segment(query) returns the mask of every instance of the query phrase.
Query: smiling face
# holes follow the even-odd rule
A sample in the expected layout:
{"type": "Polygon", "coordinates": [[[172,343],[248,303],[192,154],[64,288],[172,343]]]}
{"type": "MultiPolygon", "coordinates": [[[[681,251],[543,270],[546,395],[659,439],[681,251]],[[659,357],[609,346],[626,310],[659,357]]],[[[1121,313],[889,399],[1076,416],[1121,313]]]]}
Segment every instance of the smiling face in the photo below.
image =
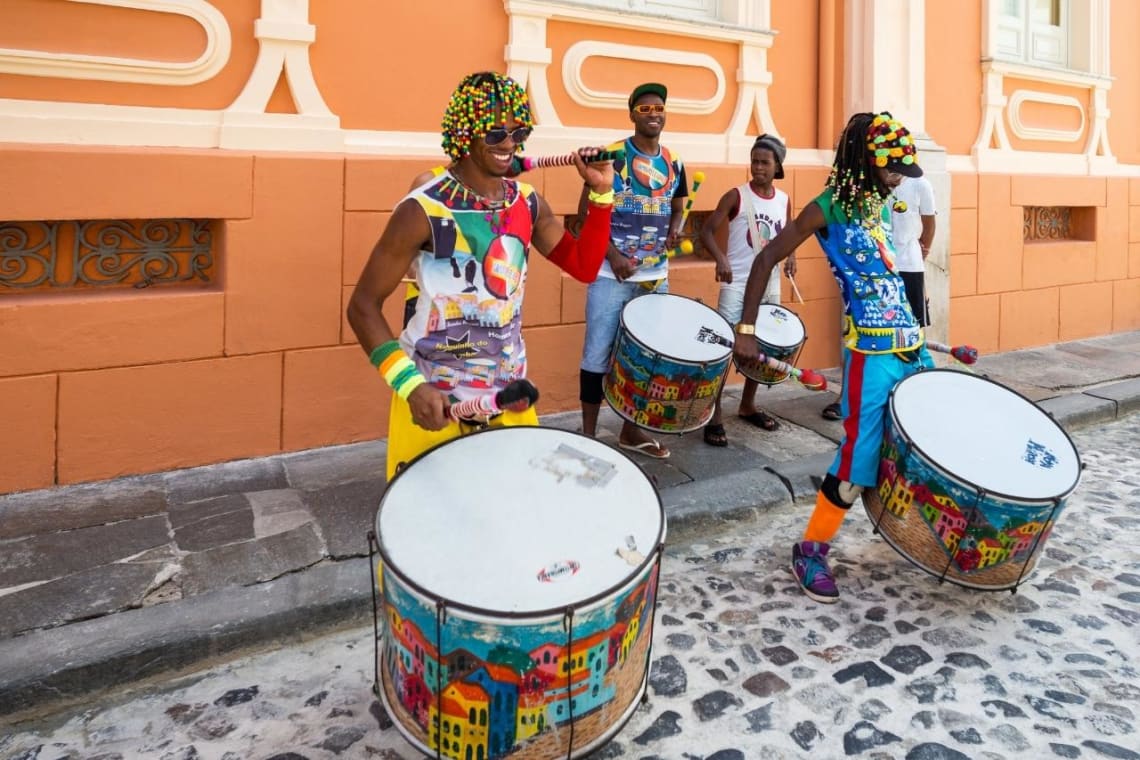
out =
{"type": "Polygon", "coordinates": [[[630,112],[630,119],[633,123],[635,133],[640,136],[653,139],[659,137],[666,122],[665,102],[658,94],[648,93],[641,96],[634,104],[630,112]]]}
{"type": "Polygon", "coordinates": [[[510,173],[512,160],[531,131],[521,121],[510,119],[504,120],[500,111],[491,121],[491,127],[472,139],[468,155],[471,161],[480,169],[491,176],[504,177],[510,173]]]}

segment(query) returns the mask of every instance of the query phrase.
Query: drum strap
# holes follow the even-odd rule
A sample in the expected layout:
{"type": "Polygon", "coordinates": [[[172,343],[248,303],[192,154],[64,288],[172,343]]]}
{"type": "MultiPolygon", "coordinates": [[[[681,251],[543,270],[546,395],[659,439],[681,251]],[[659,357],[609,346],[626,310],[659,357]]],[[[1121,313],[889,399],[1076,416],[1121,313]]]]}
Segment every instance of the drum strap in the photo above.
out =
{"type": "Polygon", "coordinates": [[[653,280],[641,281],[637,283],[640,287],[650,292],[655,292],[665,282],[664,278],[661,278],[653,280]]]}

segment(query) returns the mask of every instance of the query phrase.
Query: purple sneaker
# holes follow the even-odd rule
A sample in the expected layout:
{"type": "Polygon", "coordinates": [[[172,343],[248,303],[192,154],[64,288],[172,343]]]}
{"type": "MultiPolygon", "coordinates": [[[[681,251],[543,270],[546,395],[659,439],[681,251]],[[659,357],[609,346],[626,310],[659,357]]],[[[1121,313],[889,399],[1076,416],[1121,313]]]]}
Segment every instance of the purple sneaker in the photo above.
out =
{"type": "Polygon", "coordinates": [[[805,541],[793,545],[792,566],[793,572],[803,591],[808,597],[818,602],[831,604],[838,601],[839,595],[837,587],[826,560],[826,556],[830,548],[828,543],[805,541]]]}

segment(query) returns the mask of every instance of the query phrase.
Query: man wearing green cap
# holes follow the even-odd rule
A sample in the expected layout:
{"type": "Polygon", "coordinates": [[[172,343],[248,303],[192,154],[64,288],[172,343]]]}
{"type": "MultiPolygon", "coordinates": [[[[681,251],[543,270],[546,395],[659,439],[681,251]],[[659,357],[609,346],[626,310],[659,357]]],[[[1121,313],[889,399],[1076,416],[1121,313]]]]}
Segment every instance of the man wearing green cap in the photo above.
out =
{"type": "MultiPolygon", "coordinates": [[[[639,295],[668,292],[668,252],[677,245],[688,188],[682,161],[659,142],[666,120],[667,88],[660,83],[644,83],[635,88],[628,99],[629,117],[634,126],[634,135],[605,148],[609,151],[624,151],[624,157],[614,161],[614,203],[611,221],[611,243],[596,280],[587,287],[586,332],[580,369],[580,399],[582,406],[583,434],[594,436],[603,395],[603,379],[609,368],[611,350],[618,331],[621,312],[626,303],[639,295]]],[[[665,459],[671,452],[627,420],[619,433],[618,446],[652,458],[665,459]]],[[[583,188],[579,206],[579,218],[583,218],[588,204],[588,188],[583,188]]]]}

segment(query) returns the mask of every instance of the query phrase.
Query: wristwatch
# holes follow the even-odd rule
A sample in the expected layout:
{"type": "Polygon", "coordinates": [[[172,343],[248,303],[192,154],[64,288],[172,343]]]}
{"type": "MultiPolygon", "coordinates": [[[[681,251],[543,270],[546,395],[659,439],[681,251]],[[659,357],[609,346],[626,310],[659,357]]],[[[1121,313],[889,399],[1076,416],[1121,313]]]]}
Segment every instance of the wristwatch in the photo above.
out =
{"type": "Polygon", "coordinates": [[[735,329],[735,333],[743,335],[755,335],[755,325],[741,322],[736,324],[735,329]]]}

